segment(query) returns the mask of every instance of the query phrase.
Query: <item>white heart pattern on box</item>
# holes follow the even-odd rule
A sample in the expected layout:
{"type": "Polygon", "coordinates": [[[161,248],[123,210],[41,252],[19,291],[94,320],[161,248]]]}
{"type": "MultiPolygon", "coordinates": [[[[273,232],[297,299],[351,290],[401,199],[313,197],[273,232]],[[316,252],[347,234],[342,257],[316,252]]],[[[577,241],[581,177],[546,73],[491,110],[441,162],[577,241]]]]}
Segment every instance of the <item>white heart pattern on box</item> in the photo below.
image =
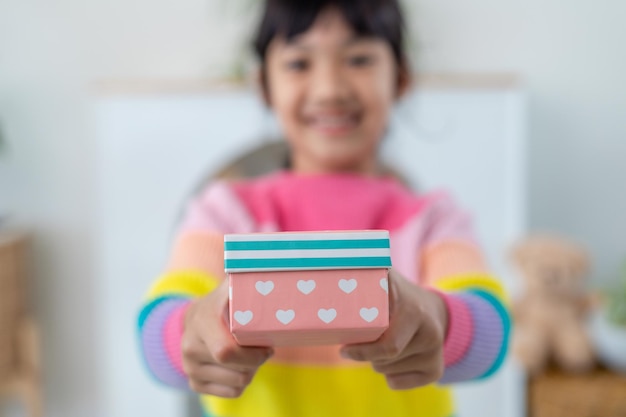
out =
{"type": "Polygon", "coordinates": [[[255,285],[256,290],[261,294],[265,296],[272,292],[274,288],[274,283],[271,281],[267,281],[265,282],[261,281],[257,281],[255,285]]]}
{"type": "Polygon", "coordinates": [[[365,321],[370,322],[371,322],[377,318],[379,313],[378,309],[375,307],[371,307],[373,308],[361,308],[360,311],[360,315],[365,321]]]}
{"type": "Polygon", "coordinates": [[[388,292],[388,282],[387,278],[381,278],[379,282],[382,289],[386,292],[388,292]]]}
{"type": "Polygon", "coordinates": [[[319,309],[318,313],[318,317],[324,322],[328,324],[329,323],[330,323],[336,318],[337,314],[336,310],[331,308],[332,309],[319,309]]]}
{"type": "Polygon", "coordinates": [[[357,283],[356,279],[351,279],[347,280],[345,279],[341,279],[338,284],[340,289],[344,292],[348,294],[352,292],[356,289],[357,285],[357,283]]]}
{"type": "Polygon", "coordinates": [[[281,323],[286,325],[290,323],[295,317],[295,311],[293,310],[277,310],[276,315],[276,317],[281,323]]]}
{"type": "Polygon", "coordinates": [[[308,281],[303,280],[299,280],[297,283],[297,287],[299,291],[306,295],[310,294],[316,287],[316,282],[313,280],[306,280],[308,281]]]}
{"type": "Polygon", "coordinates": [[[234,314],[234,318],[237,322],[243,326],[247,325],[252,319],[253,315],[252,311],[247,310],[249,311],[236,311],[234,314]]]}

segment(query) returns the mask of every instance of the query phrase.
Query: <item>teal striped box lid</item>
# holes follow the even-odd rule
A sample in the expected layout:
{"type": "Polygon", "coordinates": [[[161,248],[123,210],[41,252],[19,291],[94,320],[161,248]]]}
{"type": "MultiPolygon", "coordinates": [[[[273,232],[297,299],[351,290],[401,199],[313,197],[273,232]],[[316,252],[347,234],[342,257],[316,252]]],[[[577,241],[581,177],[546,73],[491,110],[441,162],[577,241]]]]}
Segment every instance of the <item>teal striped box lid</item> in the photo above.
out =
{"type": "Polygon", "coordinates": [[[368,230],[362,231],[300,232],[261,233],[241,234],[225,234],[224,239],[224,255],[225,269],[226,273],[304,270],[391,268],[391,262],[389,232],[384,230],[368,230]]]}

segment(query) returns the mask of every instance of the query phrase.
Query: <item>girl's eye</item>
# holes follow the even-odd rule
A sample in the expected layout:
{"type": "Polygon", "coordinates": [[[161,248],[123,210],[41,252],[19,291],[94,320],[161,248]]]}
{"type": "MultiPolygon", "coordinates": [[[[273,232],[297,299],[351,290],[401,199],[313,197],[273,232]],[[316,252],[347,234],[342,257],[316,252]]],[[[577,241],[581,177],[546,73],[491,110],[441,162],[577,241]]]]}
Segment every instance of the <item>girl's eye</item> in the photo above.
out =
{"type": "Polygon", "coordinates": [[[309,63],[304,59],[294,59],[286,62],[286,68],[293,71],[303,71],[307,69],[309,65],[309,63]]]}
{"type": "Polygon", "coordinates": [[[368,55],[355,55],[348,58],[348,62],[350,66],[359,67],[367,66],[372,64],[374,62],[374,58],[372,56],[368,55]]]}

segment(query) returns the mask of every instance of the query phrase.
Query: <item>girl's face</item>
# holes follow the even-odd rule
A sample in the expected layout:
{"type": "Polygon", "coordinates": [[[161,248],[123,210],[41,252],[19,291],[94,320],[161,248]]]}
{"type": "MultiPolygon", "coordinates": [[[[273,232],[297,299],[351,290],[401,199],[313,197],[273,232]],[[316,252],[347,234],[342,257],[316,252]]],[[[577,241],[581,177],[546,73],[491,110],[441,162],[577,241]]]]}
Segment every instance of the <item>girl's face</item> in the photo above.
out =
{"type": "Polygon", "coordinates": [[[292,150],[292,164],[295,171],[306,173],[352,172],[374,174],[377,169],[377,148],[384,134],[394,101],[407,85],[399,85],[398,69],[389,44],[381,39],[357,37],[339,11],[331,8],[321,13],[310,29],[289,42],[283,37],[276,37],[269,46],[266,61],[267,99],[277,116],[292,150]]]}

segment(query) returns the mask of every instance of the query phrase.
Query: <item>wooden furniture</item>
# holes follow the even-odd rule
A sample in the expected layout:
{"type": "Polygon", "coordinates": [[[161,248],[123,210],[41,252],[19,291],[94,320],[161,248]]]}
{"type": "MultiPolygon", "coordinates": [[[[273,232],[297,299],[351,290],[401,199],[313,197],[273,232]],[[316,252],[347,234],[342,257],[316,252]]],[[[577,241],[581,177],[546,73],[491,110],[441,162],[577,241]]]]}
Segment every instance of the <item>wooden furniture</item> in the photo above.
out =
{"type": "Polygon", "coordinates": [[[576,375],[566,374],[555,368],[551,368],[545,373],[530,380],[528,390],[528,403],[529,417],[626,417],[626,375],[619,375],[601,367],[588,374],[576,375]]]}
{"type": "Polygon", "coordinates": [[[26,260],[27,238],[24,234],[0,231],[0,396],[8,396],[20,398],[30,417],[38,417],[42,415],[42,401],[41,397],[38,340],[38,333],[37,328],[28,308],[27,300],[26,275],[26,260]]]}

